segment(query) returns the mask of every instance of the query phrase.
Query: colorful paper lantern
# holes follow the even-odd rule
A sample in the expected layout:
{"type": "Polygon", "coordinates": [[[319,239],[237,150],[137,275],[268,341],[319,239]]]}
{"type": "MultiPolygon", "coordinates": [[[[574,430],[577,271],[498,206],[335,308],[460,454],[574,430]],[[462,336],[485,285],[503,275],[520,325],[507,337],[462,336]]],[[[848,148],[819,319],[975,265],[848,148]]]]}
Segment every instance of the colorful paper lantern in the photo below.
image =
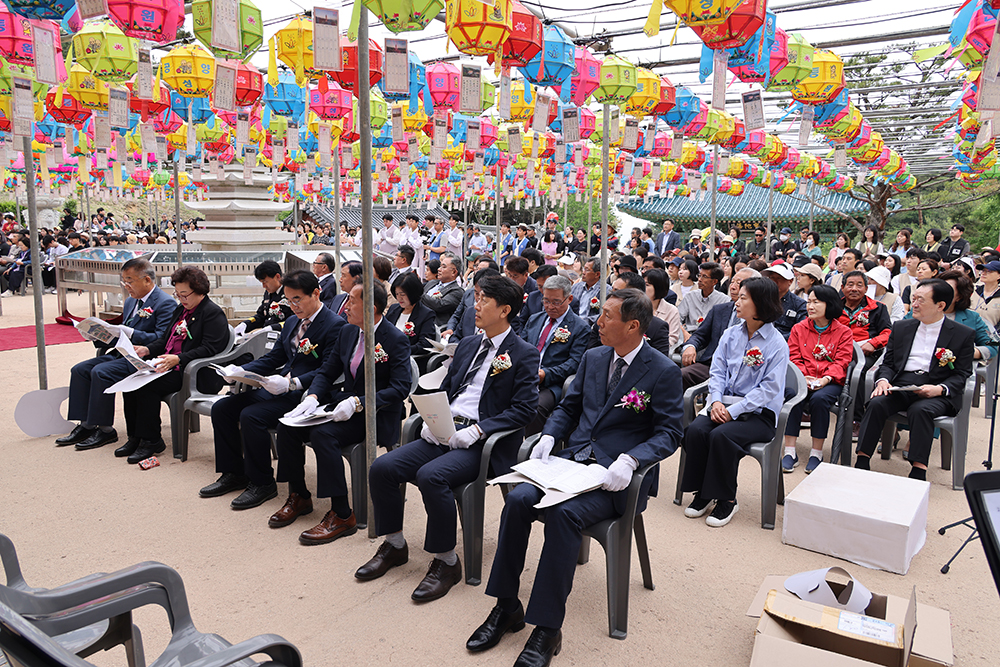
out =
{"type": "Polygon", "coordinates": [[[178,94],[185,97],[202,97],[208,94],[214,86],[216,60],[210,53],[200,46],[193,44],[187,44],[175,47],[161,60],[160,71],[162,79],[178,94]]]}
{"type": "Polygon", "coordinates": [[[642,117],[653,114],[654,110],[660,102],[660,89],[661,79],[651,71],[645,68],[639,67],[636,74],[637,85],[636,90],[627,102],[623,110],[626,113],[638,117],[642,117]]]}
{"type": "Polygon", "coordinates": [[[813,67],[813,57],[816,49],[805,40],[801,34],[793,33],[787,37],[786,55],[787,63],[784,67],[773,74],[766,90],[774,92],[780,92],[789,91],[810,74],[813,67]]]}
{"type": "Polygon", "coordinates": [[[294,74],[282,72],[279,76],[277,85],[265,84],[265,89],[263,97],[263,103],[271,112],[286,117],[299,118],[304,116],[306,105],[306,90],[297,85],[294,74]]]}
{"type": "Polygon", "coordinates": [[[218,57],[229,58],[235,57],[241,60],[247,59],[263,45],[263,24],[261,10],[250,0],[239,0],[238,30],[240,35],[242,49],[237,52],[226,51],[212,45],[212,32],[213,26],[212,7],[214,3],[210,0],[193,0],[191,7],[193,30],[196,38],[212,53],[218,57]]]}
{"type": "Polygon", "coordinates": [[[475,0],[446,0],[446,31],[450,39],[461,52],[478,56],[485,56],[491,54],[502,59],[503,55],[503,45],[510,36],[512,29],[512,7],[511,0],[496,0],[492,6],[475,0]]]}
{"type": "Polygon", "coordinates": [[[543,49],[534,56],[522,69],[526,78],[533,83],[544,86],[551,86],[560,85],[572,76],[576,65],[574,44],[559,27],[553,24],[544,26],[544,42],[543,49]]]}
{"type": "Polygon", "coordinates": [[[828,50],[816,50],[813,56],[811,72],[792,89],[792,97],[798,101],[807,104],[824,104],[832,101],[844,88],[843,64],[839,56],[828,50]]]}
{"type": "Polygon", "coordinates": [[[77,62],[93,74],[97,79],[110,83],[124,82],[136,74],[138,65],[138,48],[135,40],[125,35],[115,24],[108,20],[100,20],[87,23],[72,39],[73,51],[77,62]]]}
{"type": "MultiPolygon", "coordinates": [[[[340,84],[344,89],[349,90],[356,98],[358,93],[358,45],[356,41],[350,41],[342,36],[341,43],[343,68],[340,72],[332,71],[327,73],[331,79],[340,84]]],[[[376,41],[369,39],[369,70],[368,74],[370,86],[374,87],[382,78],[384,65],[384,52],[376,41]]]]}
{"type": "Polygon", "coordinates": [[[434,110],[449,109],[456,109],[460,93],[460,70],[454,65],[447,62],[439,61],[426,67],[426,87],[425,94],[429,94],[434,110]]]}
{"type": "MultiPolygon", "coordinates": [[[[164,83],[160,82],[160,89],[158,100],[147,100],[141,99],[134,94],[135,78],[126,84],[126,86],[130,92],[129,103],[129,107],[132,112],[140,115],[142,121],[145,122],[151,117],[159,114],[170,107],[170,90],[164,83]]],[[[157,97],[154,93],[154,98],[157,97]]]]}
{"type": "Polygon", "coordinates": [[[534,105],[528,101],[528,83],[520,79],[512,82],[511,87],[511,117],[505,120],[520,122],[528,120],[533,115],[534,105]]]}
{"type": "Polygon", "coordinates": [[[92,116],[93,110],[84,106],[73,94],[64,90],[58,105],[56,104],[58,87],[52,87],[45,98],[45,108],[48,114],[57,122],[69,125],[80,125],[92,116]]]}
{"type": "Polygon", "coordinates": [[[582,107],[600,84],[601,61],[596,58],[587,48],[578,46],[575,50],[575,68],[570,80],[570,87],[568,91],[563,84],[556,88],[564,102],[571,101],[574,105],[582,107]]]}
{"type": "Polygon", "coordinates": [[[316,113],[319,118],[327,120],[342,118],[346,115],[352,107],[352,98],[351,93],[335,83],[331,83],[324,94],[321,88],[314,88],[310,90],[310,102],[309,107],[312,112],[316,113]]]}
{"type": "Polygon", "coordinates": [[[363,4],[382,21],[383,25],[393,33],[423,30],[444,8],[444,0],[380,0],[363,0],[363,4]]]}
{"type": "Polygon", "coordinates": [[[0,54],[11,63],[16,65],[33,66],[34,61],[31,24],[29,19],[10,12],[5,8],[0,8],[0,54]]]}
{"type": "MultiPolygon", "coordinates": [[[[534,14],[529,11],[517,0],[512,0],[511,4],[512,18],[510,37],[503,43],[502,62],[503,67],[524,67],[537,54],[541,51],[543,43],[543,29],[542,22],[534,14]]],[[[487,54],[488,60],[492,65],[495,61],[495,53],[487,54]]]]}
{"type": "Polygon", "coordinates": [[[76,8],[77,0],[4,0],[4,3],[10,11],[30,19],[45,19],[61,21],[69,15],[76,8]]]}
{"type": "Polygon", "coordinates": [[[223,63],[230,65],[235,65],[237,69],[236,78],[236,91],[235,100],[237,106],[253,106],[263,96],[263,75],[255,68],[249,67],[245,63],[236,61],[223,61],[223,63]]]}
{"type": "Polygon", "coordinates": [[[70,70],[67,85],[67,90],[86,108],[94,110],[107,110],[109,94],[108,85],[97,79],[81,65],[75,63],[70,70]]]}
{"type": "Polygon", "coordinates": [[[633,95],[636,89],[636,66],[616,55],[611,54],[606,56],[601,65],[599,86],[595,89],[594,94],[595,99],[598,103],[623,105],[633,95]]]}
{"type": "Polygon", "coordinates": [[[689,26],[696,26],[717,24],[725,21],[744,0],[665,0],[665,4],[678,18],[682,22],[689,26]]]}
{"type": "MultiPolygon", "coordinates": [[[[26,78],[30,80],[34,80],[35,77],[33,68],[25,65],[15,65],[0,56],[0,96],[11,96],[13,93],[13,77],[26,78]]],[[[37,99],[41,96],[48,90],[48,86],[37,81],[33,81],[33,97],[37,99]]],[[[66,73],[64,69],[64,65],[60,61],[59,69],[63,70],[59,80],[66,80],[66,73]]]]}
{"type": "Polygon", "coordinates": [[[178,28],[184,23],[184,0],[108,0],[107,4],[110,18],[126,35],[137,39],[163,43],[175,40],[178,28]]]}
{"type": "Polygon", "coordinates": [[[746,43],[765,22],[766,0],[743,0],[721,23],[707,25],[695,25],[691,26],[695,32],[710,49],[728,49],[738,47],[746,43]]]}

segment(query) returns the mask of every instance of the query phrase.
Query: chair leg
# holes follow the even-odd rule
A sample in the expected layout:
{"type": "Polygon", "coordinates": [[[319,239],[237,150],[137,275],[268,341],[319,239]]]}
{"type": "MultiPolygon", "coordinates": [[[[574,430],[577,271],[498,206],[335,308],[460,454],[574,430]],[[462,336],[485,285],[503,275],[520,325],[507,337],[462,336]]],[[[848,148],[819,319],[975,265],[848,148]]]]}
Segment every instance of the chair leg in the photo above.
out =
{"type": "Polygon", "coordinates": [[[126,651],[128,667],[146,667],[145,658],[140,629],[134,623],[132,626],[132,636],[124,645],[126,651]]]}
{"type": "Polygon", "coordinates": [[[674,502],[675,505],[682,505],[683,499],[682,483],[686,457],[684,449],[681,446],[680,451],[677,478],[674,502]]]}
{"type": "Polygon", "coordinates": [[[358,528],[366,528],[368,517],[367,464],[366,451],[362,442],[362,446],[354,446],[349,449],[349,461],[351,468],[352,500],[358,528]]]}
{"type": "Polygon", "coordinates": [[[992,419],[994,415],[995,406],[995,402],[993,397],[996,390],[994,368],[987,367],[985,382],[985,418],[992,419]]]}
{"type": "Polygon", "coordinates": [[[941,467],[945,470],[952,470],[953,443],[953,439],[951,431],[939,426],[940,430],[941,467]]]}
{"type": "Polygon", "coordinates": [[[177,394],[173,394],[168,397],[167,403],[169,411],[171,430],[171,437],[173,449],[173,455],[175,459],[186,460],[186,441],[188,433],[187,423],[184,419],[183,405],[178,405],[177,394]]]}
{"type": "Polygon", "coordinates": [[[628,621],[629,587],[631,556],[631,543],[632,527],[627,524],[620,524],[615,532],[621,531],[621,535],[612,535],[606,546],[606,563],[609,624],[609,635],[616,639],[623,640],[627,637],[628,621]]]}
{"type": "Polygon", "coordinates": [[[483,540],[485,513],[485,488],[480,490],[477,483],[473,483],[468,489],[463,502],[459,506],[459,511],[462,518],[463,540],[463,545],[465,560],[465,580],[468,585],[477,586],[481,583],[483,559],[483,540]]]}
{"type": "Polygon", "coordinates": [[[770,460],[774,457],[766,453],[761,463],[762,471],[761,504],[761,525],[763,529],[773,530],[775,526],[776,508],[778,497],[778,486],[781,473],[778,468],[781,462],[770,460]]]}
{"type": "Polygon", "coordinates": [[[777,475],[778,482],[778,486],[777,495],[776,501],[778,505],[784,506],[785,502],[785,489],[783,481],[784,475],[777,475]]]}
{"type": "Polygon", "coordinates": [[[643,584],[646,589],[655,590],[655,586],[652,580],[650,560],[642,516],[641,514],[637,514],[633,523],[634,536],[643,579],[643,584]]]}
{"type": "Polygon", "coordinates": [[[190,421],[189,427],[190,433],[196,433],[200,432],[200,416],[197,412],[192,411],[188,412],[190,421]]]}
{"type": "Polygon", "coordinates": [[[848,407],[845,416],[845,427],[842,431],[841,456],[840,464],[851,468],[853,462],[853,438],[852,434],[853,428],[853,405],[848,407]]]}
{"type": "Polygon", "coordinates": [[[269,436],[272,458],[272,460],[278,460],[277,445],[277,433],[275,429],[269,429],[269,436]]]}
{"type": "Polygon", "coordinates": [[[964,487],[968,434],[968,425],[960,423],[956,425],[956,432],[952,434],[953,458],[952,470],[953,478],[953,490],[962,490],[964,487]]]}
{"type": "Polygon", "coordinates": [[[583,536],[578,556],[577,564],[582,565],[589,562],[591,542],[591,537],[583,536]]]}
{"type": "Polygon", "coordinates": [[[882,447],[881,456],[883,460],[890,460],[893,449],[893,443],[897,427],[897,423],[888,419],[884,424],[882,429],[881,442],[882,447]]]}

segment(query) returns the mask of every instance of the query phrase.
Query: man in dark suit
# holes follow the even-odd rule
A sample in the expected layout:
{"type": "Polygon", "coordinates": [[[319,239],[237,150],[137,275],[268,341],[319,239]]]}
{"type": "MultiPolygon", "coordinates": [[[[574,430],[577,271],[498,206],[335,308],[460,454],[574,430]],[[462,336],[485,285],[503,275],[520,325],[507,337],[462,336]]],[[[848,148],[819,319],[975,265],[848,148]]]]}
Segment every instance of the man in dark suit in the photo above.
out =
{"type": "Polygon", "coordinates": [[[967,379],[972,375],[975,346],[975,330],[944,317],[944,313],[956,295],[948,283],[939,279],[928,279],[918,282],[911,299],[913,319],[900,320],[893,325],[882,362],[876,373],[874,389],[861,423],[857,449],[856,468],[869,470],[872,456],[888,416],[906,410],[910,434],[908,459],[912,466],[909,477],[926,481],[927,464],[934,435],[934,417],[953,416],[960,410],[967,379]],[[890,387],[919,386],[917,391],[889,392],[890,387]]]}
{"type": "Polygon", "coordinates": [[[524,326],[531,317],[543,311],[543,307],[542,303],[544,284],[546,280],[550,277],[558,275],[558,270],[556,266],[543,264],[531,276],[535,281],[538,289],[530,293],[517,317],[517,323],[516,330],[519,335],[523,332],[524,326]]]}
{"type": "MultiPolygon", "coordinates": [[[[657,350],[669,358],[671,354],[670,328],[666,321],[653,317],[649,324],[645,333],[645,339],[653,349],[657,350]]],[[[631,272],[623,272],[612,284],[611,291],[631,288],[640,290],[644,290],[646,286],[644,280],[639,274],[631,272]]],[[[591,328],[588,350],[603,345],[600,335],[600,329],[596,321],[591,328]]]]}
{"type": "Polygon", "coordinates": [[[335,273],[336,269],[336,262],[333,256],[328,253],[324,252],[319,254],[312,263],[312,270],[319,280],[319,285],[321,292],[321,302],[328,308],[332,308],[333,300],[337,295],[337,285],[335,273]]]}
{"type": "MultiPolygon", "coordinates": [[[[135,367],[114,349],[117,342],[116,338],[108,344],[94,343],[100,353],[95,357],[78,363],[71,368],[68,420],[80,422],[70,434],[56,440],[56,446],[76,445],[77,450],[93,449],[117,441],[118,435],[113,427],[115,414],[115,394],[104,394],[105,389],[134,373],[135,367]]],[[[149,345],[164,335],[172,321],[177,303],[156,285],[156,270],[146,257],[137,257],[127,261],[122,267],[121,282],[129,296],[123,306],[123,325],[111,327],[118,334],[124,333],[135,345],[149,345]]],[[[116,450],[116,456],[128,456],[116,450]]]]}
{"type": "Polygon", "coordinates": [[[235,327],[235,335],[240,336],[246,333],[260,329],[267,328],[277,331],[281,329],[286,319],[292,315],[292,310],[284,296],[282,284],[282,271],[280,266],[275,260],[265,260],[255,267],[254,276],[265,290],[262,301],[255,314],[235,327]]]}
{"type": "Polygon", "coordinates": [[[346,318],[347,299],[354,286],[362,284],[363,279],[362,274],[363,267],[360,261],[350,261],[345,263],[341,267],[341,274],[339,280],[341,293],[335,296],[331,302],[330,309],[342,318],[346,318]]]}
{"type": "Polygon", "coordinates": [[[449,322],[449,327],[444,333],[449,334],[448,343],[456,343],[467,337],[474,336],[477,332],[475,302],[479,295],[478,287],[479,281],[488,276],[501,276],[496,268],[486,268],[478,270],[473,277],[473,285],[465,294],[459,307],[449,322]]]}
{"type": "Polygon", "coordinates": [[[656,236],[655,247],[655,254],[660,257],[673,250],[680,248],[680,238],[678,233],[674,229],[674,225],[671,219],[663,222],[662,231],[656,236]]]}
{"type": "Polygon", "coordinates": [[[754,277],[760,277],[760,273],[753,269],[745,268],[733,275],[729,287],[729,293],[732,303],[714,305],[703,322],[682,347],[682,377],[685,390],[707,380],[710,372],[712,357],[723,332],[738,321],[735,312],[735,303],[742,281],[754,277]]]}
{"type": "Polygon", "coordinates": [[[575,373],[588,347],[589,329],[587,322],[576,315],[572,306],[571,283],[564,277],[558,275],[547,278],[540,292],[544,297],[542,303],[543,311],[531,317],[522,328],[521,337],[540,351],[541,359],[539,370],[539,402],[536,416],[526,429],[526,434],[531,435],[541,431],[547,419],[562,396],[562,387],[567,377],[575,373]]]}
{"type": "MultiPolygon", "coordinates": [[[[271,465],[269,429],[275,428],[280,418],[299,403],[304,390],[308,389],[322,363],[334,354],[344,320],[323,305],[317,279],[311,272],[294,270],[282,279],[286,297],[294,313],[282,330],[280,338],[265,356],[241,366],[243,370],[267,376],[262,387],[225,397],[213,405],[211,414],[215,443],[216,467],[221,476],[218,480],[200,490],[200,497],[218,497],[236,490],[245,489],[230,505],[235,511],[255,507],[278,495],[271,465]]],[[[231,372],[240,367],[226,367],[231,372]]]]}
{"type": "Polygon", "coordinates": [[[464,291],[457,281],[458,277],[462,274],[462,260],[452,255],[446,253],[441,256],[438,278],[440,282],[423,295],[421,302],[435,313],[435,326],[445,327],[461,301],[464,291]]]}
{"type": "MultiPolygon", "coordinates": [[[[317,496],[331,499],[332,508],[318,525],[300,534],[299,541],[305,545],[324,544],[357,531],[356,519],[350,505],[341,449],[365,439],[365,418],[364,333],[362,329],[364,318],[364,288],[360,284],[352,289],[347,312],[348,324],[341,331],[337,348],[320,369],[302,402],[287,415],[293,417],[312,415],[322,403],[333,407],[333,421],[313,427],[295,428],[278,423],[278,481],[289,482],[289,495],[283,507],[268,520],[269,527],[277,528],[289,525],[298,517],[312,512],[313,502],[305,481],[305,443],[311,443],[317,458],[317,496]],[[345,381],[338,388],[333,385],[342,374],[345,381]]],[[[406,335],[383,318],[388,296],[381,284],[377,282],[373,286],[375,313],[376,438],[379,445],[388,449],[398,441],[404,401],[411,387],[410,344],[406,335]]]]}
{"type": "MultiPolygon", "coordinates": [[[[522,288],[523,292],[523,300],[526,304],[531,293],[538,290],[537,282],[530,276],[533,270],[530,268],[532,263],[523,256],[521,257],[512,257],[507,260],[504,266],[504,274],[522,288]]],[[[514,333],[519,333],[521,326],[521,322],[516,318],[511,321],[511,325],[514,329],[514,333]]]]}
{"type": "MultiPolygon", "coordinates": [[[[603,347],[588,351],[570,388],[545,425],[542,437],[530,455],[547,463],[557,440],[566,440],[566,447],[557,456],[585,463],[592,461],[608,468],[602,487],[542,510],[534,508],[544,493],[532,484],[519,484],[507,496],[500,525],[497,549],[486,593],[498,599],[495,608],[467,642],[468,650],[481,651],[495,646],[506,632],[529,623],[536,626],[514,665],[540,667],[549,664],[553,655],[560,650],[566,601],[571,589],[584,527],[623,514],[627,498],[626,490],[636,469],[661,461],[674,452],[681,439],[682,400],[681,373],[674,363],[644,343],[644,331],[653,318],[651,302],[642,291],[630,289],[613,291],[606,301],[599,322],[603,347]],[[545,541],[526,613],[517,596],[533,521],[545,515],[545,541]],[[634,403],[625,402],[632,395],[634,403]]],[[[655,473],[646,477],[638,512],[645,508],[646,493],[655,493],[655,473]]]]}
{"type": "MultiPolygon", "coordinates": [[[[398,248],[393,258],[393,267],[388,280],[389,285],[393,285],[398,277],[413,270],[412,266],[415,254],[414,250],[411,246],[403,244],[398,248]]],[[[423,276],[418,275],[417,278],[423,280],[423,276]]]]}
{"type": "MultiPolygon", "coordinates": [[[[415,480],[423,498],[427,519],[424,550],[436,554],[426,575],[411,596],[416,601],[430,601],[444,596],[462,577],[462,567],[455,552],[457,512],[452,488],[475,480],[479,473],[483,442],[492,432],[523,429],[537,411],[539,354],[536,348],[519,338],[509,326],[523,302],[522,291],[511,279],[493,276],[481,279],[478,285],[481,296],[476,305],[476,323],[485,333],[461,340],[440,390],[447,395],[458,431],[445,443],[438,442],[425,423],[420,438],[374,460],[369,475],[376,533],[387,537],[373,558],[355,572],[356,579],[367,581],[383,576],[389,569],[408,561],[408,547],[402,533],[404,504],[398,485],[415,480]]],[[[516,460],[517,448],[509,446],[492,450],[491,468],[495,474],[505,474],[516,460]]]]}

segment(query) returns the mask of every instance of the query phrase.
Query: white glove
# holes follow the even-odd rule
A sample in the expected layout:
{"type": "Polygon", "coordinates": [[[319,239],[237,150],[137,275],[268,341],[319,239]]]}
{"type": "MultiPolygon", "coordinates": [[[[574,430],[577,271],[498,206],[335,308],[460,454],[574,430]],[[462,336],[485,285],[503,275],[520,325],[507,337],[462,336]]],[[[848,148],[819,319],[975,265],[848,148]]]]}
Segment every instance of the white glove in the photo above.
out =
{"type": "Polygon", "coordinates": [[[285,414],[285,418],[291,418],[302,417],[310,415],[316,411],[319,405],[318,398],[314,395],[308,395],[292,410],[285,414]]]}
{"type": "Polygon", "coordinates": [[[277,396],[288,392],[290,382],[289,378],[278,375],[273,375],[265,377],[262,384],[264,389],[271,394],[277,396]]]}
{"type": "Polygon", "coordinates": [[[228,365],[223,368],[224,373],[228,376],[232,376],[236,373],[242,371],[242,367],[235,365],[228,365]]]}
{"type": "Polygon", "coordinates": [[[637,467],[637,461],[628,455],[623,453],[609,467],[608,471],[602,484],[602,489],[613,492],[621,491],[627,488],[632,478],[632,474],[637,467]]]}
{"type": "Polygon", "coordinates": [[[438,445],[442,444],[433,434],[430,429],[426,422],[421,425],[422,426],[420,434],[421,439],[433,444],[438,445]]]}
{"type": "Polygon", "coordinates": [[[340,422],[348,420],[356,411],[356,403],[354,398],[350,397],[338,403],[332,412],[334,422],[340,422]]]}
{"type": "Polygon", "coordinates": [[[120,325],[105,324],[105,328],[117,338],[121,335],[122,331],[122,326],[120,325]]]}
{"type": "Polygon", "coordinates": [[[458,431],[450,438],[448,445],[453,449],[467,449],[478,441],[482,437],[481,432],[476,425],[471,425],[458,431]]]}
{"type": "Polygon", "coordinates": [[[236,326],[234,330],[236,336],[238,337],[244,335],[247,329],[247,324],[244,322],[242,322],[236,326]]]}
{"type": "Polygon", "coordinates": [[[555,441],[553,437],[549,435],[543,435],[532,449],[529,458],[532,459],[541,459],[542,463],[547,463],[549,461],[551,452],[555,445],[555,441]]]}
{"type": "Polygon", "coordinates": [[[123,325],[119,325],[119,332],[125,334],[127,338],[131,339],[134,332],[134,328],[123,325]]]}

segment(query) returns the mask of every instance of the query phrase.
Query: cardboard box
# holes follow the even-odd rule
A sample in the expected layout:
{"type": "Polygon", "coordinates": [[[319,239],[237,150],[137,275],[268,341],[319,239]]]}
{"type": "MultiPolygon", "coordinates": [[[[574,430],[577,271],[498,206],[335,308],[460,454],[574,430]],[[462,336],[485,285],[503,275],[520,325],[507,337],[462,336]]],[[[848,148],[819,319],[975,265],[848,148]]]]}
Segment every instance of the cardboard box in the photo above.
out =
{"type": "Polygon", "coordinates": [[[905,575],[913,558],[925,543],[930,483],[897,476],[824,463],[803,481],[785,499],[782,537],[783,543],[847,560],[868,567],[905,575]]]}
{"type": "MultiPolygon", "coordinates": [[[[954,663],[949,612],[916,602],[915,592],[907,599],[874,593],[863,615],[798,599],[784,588],[785,576],[768,576],[764,581],[746,615],[759,618],[750,667],[861,667],[948,667],[954,663]]],[[[844,589],[832,581],[829,586],[838,594],[844,589]]]]}

